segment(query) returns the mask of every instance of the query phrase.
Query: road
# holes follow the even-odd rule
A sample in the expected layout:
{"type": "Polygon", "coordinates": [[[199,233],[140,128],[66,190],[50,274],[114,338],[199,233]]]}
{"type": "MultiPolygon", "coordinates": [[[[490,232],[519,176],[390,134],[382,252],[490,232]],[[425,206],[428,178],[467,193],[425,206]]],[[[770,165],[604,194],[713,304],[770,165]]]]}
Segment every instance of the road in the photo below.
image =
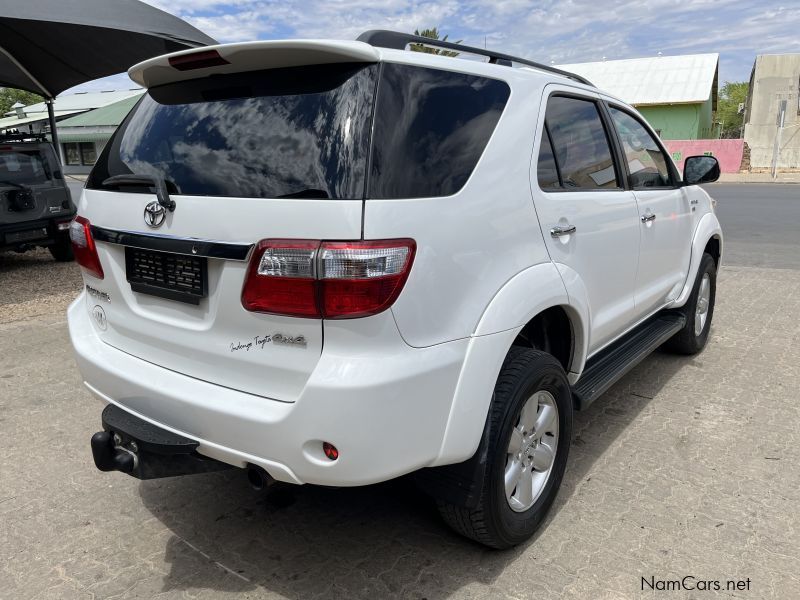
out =
{"type": "Polygon", "coordinates": [[[794,598],[800,586],[797,508],[800,504],[800,415],[796,391],[800,370],[800,273],[790,254],[800,252],[800,236],[789,235],[798,222],[792,187],[712,186],[726,231],[726,265],[720,275],[713,329],[708,348],[695,358],[656,353],[632,371],[586,411],[577,414],[567,474],[550,516],[534,541],[508,552],[488,551],[447,531],[429,500],[405,480],[351,490],[304,487],[285,497],[268,499],[250,490],[241,472],[229,472],[141,482],[118,473],[99,473],[92,464],[87,440],[99,427],[100,404],[86,392],[73,362],[64,319],[66,305],[81,287],[76,265],[54,263],[46,252],[0,256],[0,598],[260,598],[302,600],[309,598],[508,599],[557,598],[612,600],[654,596],[642,591],[642,578],[673,579],[749,580],[749,590],[716,594],[670,592],[668,597],[794,598]],[[754,242],[748,221],[776,227],[770,239],[754,242]],[[758,195],[758,205],[751,208],[747,197],[758,195]]]}
{"type": "Polygon", "coordinates": [[[800,269],[800,184],[713,184],[705,187],[711,196],[718,200],[717,213],[722,225],[725,241],[723,264],[758,267],[800,269]]]}

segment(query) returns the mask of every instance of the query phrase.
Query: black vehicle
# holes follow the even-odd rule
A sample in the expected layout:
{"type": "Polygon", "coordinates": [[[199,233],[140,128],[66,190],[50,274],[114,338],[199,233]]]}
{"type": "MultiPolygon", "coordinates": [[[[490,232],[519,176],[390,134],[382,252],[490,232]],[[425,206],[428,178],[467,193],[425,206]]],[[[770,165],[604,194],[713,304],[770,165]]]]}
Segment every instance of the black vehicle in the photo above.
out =
{"type": "Polygon", "coordinates": [[[57,261],[69,261],[73,259],[69,236],[69,224],[77,212],[52,145],[42,136],[18,135],[0,135],[0,251],[9,250],[21,252],[37,247],[47,247],[57,261]]]}

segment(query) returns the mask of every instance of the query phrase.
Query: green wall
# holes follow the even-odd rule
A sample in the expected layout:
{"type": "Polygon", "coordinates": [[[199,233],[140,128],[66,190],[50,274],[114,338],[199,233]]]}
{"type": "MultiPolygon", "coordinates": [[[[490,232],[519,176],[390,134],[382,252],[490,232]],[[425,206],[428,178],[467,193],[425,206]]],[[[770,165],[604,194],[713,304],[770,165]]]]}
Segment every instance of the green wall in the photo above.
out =
{"type": "Polygon", "coordinates": [[[660,138],[667,140],[679,140],[706,139],[716,137],[712,122],[712,112],[711,99],[703,103],[693,104],[649,105],[636,107],[654,129],[660,130],[660,138]]]}

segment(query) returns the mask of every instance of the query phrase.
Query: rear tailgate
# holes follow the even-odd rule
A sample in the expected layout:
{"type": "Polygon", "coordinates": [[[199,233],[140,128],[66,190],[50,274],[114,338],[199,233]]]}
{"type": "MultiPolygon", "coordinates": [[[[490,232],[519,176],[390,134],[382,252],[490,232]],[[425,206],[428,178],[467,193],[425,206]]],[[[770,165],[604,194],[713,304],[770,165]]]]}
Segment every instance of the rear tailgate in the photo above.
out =
{"type": "MultiPolygon", "coordinates": [[[[105,324],[95,322],[97,333],[109,345],[166,368],[227,387],[283,401],[293,401],[298,396],[319,358],[322,348],[322,321],[249,312],[242,307],[240,298],[248,261],[207,258],[207,295],[194,304],[133,291],[126,274],[126,245],[96,241],[105,276],[102,281],[85,274],[90,311],[100,305],[105,315],[105,324]],[[305,340],[305,345],[280,345],[271,343],[276,334],[305,340]]],[[[158,233],[173,238],[201,239],[249,246],[259,239],[272,237],[353,239],[360,236],[362,202],[321,200],[263,200],[226,198],[224,209],[217,198],[173,196],[178,206],[170,221],[158,233]]],[[[137,222],[143,224],[143,207],[156,197],[148,194],[110,192],[85,189],[80,211],[89,218],[93,226],[113,231],[130,231],[137,222]]],[[[142,228],[137,233],[150,234],[142,228]]]]}
{"type": "MultiPolygon", "coordinates": [[[[92,224],[105,277],[100,280],[85,272],[90,311],[98,311],[94,327],[106,344],[171,370],[226,387],[282,401],[295,401],[319,359],[323,342],[322,320],[248,312],[240,301],[252,246],[262,239],[358,240],[361,236],[364,186],[377,65],[358,61],[332,47],[329,64],[276,68],[254,70],[258,57],[251,45],[238,55],[246,72],[235,72],[237,54],[231,52],[218,73],[212,68],[198,68],[196,78],[186,79],[185,61],[171,83],[164,80],[169,60],[157,58],[150,68],[159,74],[159,85],[149,90],[106,147],[90,177],[78,212],[92,224]],[[147,205],[160,209],[154,190],[141,177],[165,180],[176,210],[156,219],[145,214],[147,205]],[[140,183],[108,183],[109,177],[139,175],[140,183]],[[240,251],[224,258],[217,250],[231,246],[240,251]]],[[[293,53],[284,47],[282,60],[291,65],[293,53]]],[[[277,50],[267,44],[265,57],[277,50]]],[[[312,59],[321,61],[319,47],[312,59]]]]}

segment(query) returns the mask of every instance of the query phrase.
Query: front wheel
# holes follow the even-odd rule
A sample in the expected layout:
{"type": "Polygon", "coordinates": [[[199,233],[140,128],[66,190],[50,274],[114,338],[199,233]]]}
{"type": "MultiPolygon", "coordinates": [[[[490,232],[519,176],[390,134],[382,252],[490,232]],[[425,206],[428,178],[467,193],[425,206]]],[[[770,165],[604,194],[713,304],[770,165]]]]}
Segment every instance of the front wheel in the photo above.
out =
{"type": "Polygon", "coordinates": [[[564,370],[556,359],[541,351],[512,347],[500,372],[488,418],[488,462],[481,487],[482,491],[477,508],[466,508],[440,500],[436,503],[445,521],[458,532],[487,546],[502,549],[516,545],[530,538],[543,520],[555,498],[565,470],[572,429],[572,395],[564,370]]]}
{"type": "Polygon", "coordinates": [[[714,310],[716,291],[716,280],[717,270],[715,261],[710,254],[704,252],[700,265],[692,293],[683,310],[686,320],[685,326],[663,345],[665,349],[679,354],[691,355],[696,354],[703,350],[708,340],[714,310]]]}

